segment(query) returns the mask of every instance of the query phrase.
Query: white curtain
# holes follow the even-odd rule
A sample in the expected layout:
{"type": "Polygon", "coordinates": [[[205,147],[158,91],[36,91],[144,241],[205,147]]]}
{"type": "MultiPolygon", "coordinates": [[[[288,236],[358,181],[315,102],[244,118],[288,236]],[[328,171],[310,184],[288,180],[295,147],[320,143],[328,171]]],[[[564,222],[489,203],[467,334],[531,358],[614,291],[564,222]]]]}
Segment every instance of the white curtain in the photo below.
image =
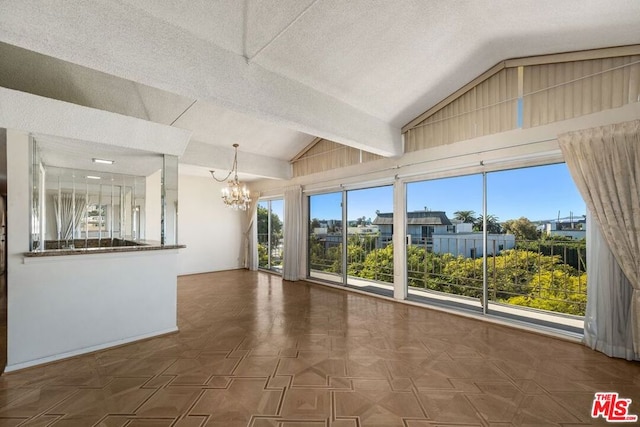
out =
{"type": "Polygon", "coordinates": [[[301,187],[295,187],[286,190],[284,194],[284,205],[285,209],[284,216],[284,241],[283,280],[298,281],[300,273],[300,257],[302,238],[302,191],[301,187]]]}
{"type": "MultiPolygon", "coordinates": [[[[630,316],[628,321],[632,329],[634,353],[637,358],[640,354],[640,154],[638,148],[640,144],[640,120],[562,134],[558,138],[565,160],[574,180],[595,220],[601,228],[604,239],[624,274],[633,288],[630,304],[630,316]]],[[[614,276],[605,280],[615,281],[614,276]]],[[[615,313],[610,313],[613,318],[615,313]]]]}
{"type": "Polygon", "coordinates": [[[600,230],[599,224],[588,214],[587,219],[587,258],[588,274],[587,293],[588,297],[585,315],[584,334],[584,341],[586,345],[611,357],[617,357],[629,360],[634,359],[632,328],[630,317],[630,303],[633,289],[610,250],[600,230]]]}
{"type": "Polygon", "coordinates": [[[244,251],[243,264],[244,268],[254,271],[258,269],[257,233],[256,216],[258,201],[261,193],[252,193],[251,196],[252,201],[249,208],[245,211],[245,215],[243,223],[243,229],[244,251]]]}
{"type": "Polygon", "coordinates": [[[59,240],[69,240],[74,238],[74,232],[81,222],[86,206],[86,199],[81,196],[76,196],[72,193],[63,193],[53,196],[55,216],[56,216],[57,235],[59,240]]]}

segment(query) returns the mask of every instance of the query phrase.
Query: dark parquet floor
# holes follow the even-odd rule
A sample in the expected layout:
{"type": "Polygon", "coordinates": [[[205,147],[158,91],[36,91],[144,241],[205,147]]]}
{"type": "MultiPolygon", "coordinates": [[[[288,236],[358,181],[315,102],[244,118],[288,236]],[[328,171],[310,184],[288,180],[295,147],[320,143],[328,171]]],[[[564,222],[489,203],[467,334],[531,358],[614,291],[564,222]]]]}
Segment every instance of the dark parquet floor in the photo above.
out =
{"type": "Polygon", "coordinates": [[[610,358],[577,344],[422,308],[302,282],[284,282],[276,275],[239,270],[181,277],[178,286],[178,312],[180,332],[43,366],[3,375],[0,379],[0,426],[115,426],[317,427],[382,427],[552,425],[578,426],[602,423],[589,417],[595,391],[616,391],[633,400],[631,412],[640,414],[640,364],[610,358]]]}

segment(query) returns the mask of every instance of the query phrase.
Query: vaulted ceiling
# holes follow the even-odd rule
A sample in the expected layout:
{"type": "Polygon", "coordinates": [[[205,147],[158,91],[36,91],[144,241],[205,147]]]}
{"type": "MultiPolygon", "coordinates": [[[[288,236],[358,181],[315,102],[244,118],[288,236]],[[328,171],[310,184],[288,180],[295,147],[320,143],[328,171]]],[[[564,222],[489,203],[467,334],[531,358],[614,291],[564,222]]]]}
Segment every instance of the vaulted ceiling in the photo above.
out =
{"type": "Polygon", "coordinates": [[[291,159],[317,136],[382,155],[395,156],[402,154],[400,127],[502,59],[640,43],[640,3],[636,0],[540,0],[530,1],[494,0],[404,0],[382,1],[358,0],[111,0],[81,1],[2,0],[0,10],[0,86],[190,130],[192,137],[180,163],[206,169],[228,167],[231,143],[240,143],[240,171],[277,178],[288,176],[268,171],[286,170],[291,159]]]}

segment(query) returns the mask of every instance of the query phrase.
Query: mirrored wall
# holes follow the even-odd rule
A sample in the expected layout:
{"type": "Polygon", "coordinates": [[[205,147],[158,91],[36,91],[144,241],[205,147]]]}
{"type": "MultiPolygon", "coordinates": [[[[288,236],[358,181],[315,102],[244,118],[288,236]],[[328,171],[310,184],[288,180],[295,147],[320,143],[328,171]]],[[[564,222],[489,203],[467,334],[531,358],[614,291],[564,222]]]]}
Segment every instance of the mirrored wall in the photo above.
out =
{"type": "Polygon", "coordinates": [[[108,246],[113,239],[137,241],[145,238],[145,177],[100,173],[89,171],[42,166],[38,166],[40,188],[36,187],[34,193],[34,230],[32,249],[62,249],[80,247],[89,247],[89,241],[98,246],[108,246]]]}
{"type": "MultiPolygon", "coordinates": [[[[136,175],[118,172],[122,170],[115,167],[108,173],[109,167],[97,166],[93,169],[74,168],[48,164],[47,151],[53,148],[32,139],[31,153],[32,157],[31,170],[33,189],[31,200],[31,250],[77,249],[97,247],[126,246],[154,243],[165,245],[177,245],[178,161],[176,156],[156,154],[139,155],[140,169],[128,165],[127,170],[139,170],[146,175],[136,175]]],[[[127,161],[134,163],[136,156],[134,152],[127,156],[127,161]]],[[[95,158],[89,158],[86,163],[90,165],[95,158]]]]}

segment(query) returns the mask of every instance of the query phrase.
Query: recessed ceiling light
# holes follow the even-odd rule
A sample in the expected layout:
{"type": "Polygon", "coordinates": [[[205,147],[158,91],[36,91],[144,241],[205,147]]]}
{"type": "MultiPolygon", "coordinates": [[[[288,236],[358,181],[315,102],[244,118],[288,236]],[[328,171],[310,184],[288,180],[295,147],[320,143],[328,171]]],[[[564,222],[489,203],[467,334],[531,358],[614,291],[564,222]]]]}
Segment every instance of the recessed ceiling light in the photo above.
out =
{"type": "Polygon", "coordinates": [[[115,163],[115,161],[114,160],[110,160],[97,158],[93,158],[92,161],[95,163],[105,164],[109,164],[110,165],[115,163]]]}
{"type": "Polygon", "coordinates": [[[98,180],[102,178],[98,176],[92,176],[90,175],[85,177],[88,179],[91,179],[98,180]]]}

